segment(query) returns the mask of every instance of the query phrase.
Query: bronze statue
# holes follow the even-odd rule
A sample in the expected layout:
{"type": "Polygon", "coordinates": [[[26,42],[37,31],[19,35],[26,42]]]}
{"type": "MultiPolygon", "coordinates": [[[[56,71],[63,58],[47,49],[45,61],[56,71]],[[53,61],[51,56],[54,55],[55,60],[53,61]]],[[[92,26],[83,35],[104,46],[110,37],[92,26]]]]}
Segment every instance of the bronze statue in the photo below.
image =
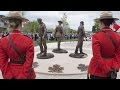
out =
{"type": "Polygon", "coordinates": [[[82,21],[81,20],[80,25],[78,28],[77,34],[78,38],[78,42],[75,50],[75,53],[71,53],[69,56],[76,58],[86,58],[87,56],[88,55],[84,53],[82,49],[83,45],[84,37],[87,38],[85,33],[84,26],[84,22],[82,21]],[[79,54],[78,52],[78,48],[80,52],[79,54]]]}
{"type": "Polygon", "coordinates": [[[39,53],[43,55],[46,56],[47,51],[46,38],[47,40],[47,35],[46,31],[47,33],[46,25],[43,23],[41,18],[40,18],[38,19],[37,19],[40,26],[38,31],[39,33],[39,41],[40,50],[41,52],[39,53]]]}
{"type": "Polygon", "coordinates": [[[36,19],[38,20],[39,26],[39,31],[38,29],[39,35],[39,39],[38,43],[40,48],[40,52],[41,53],[37,54],[37,58],[40,59],[48,59],[54,57],[54,55],[50,53],[47,53],[47,47],[46,43],[47,39],[47,32],[46,25],[43,23],[41,18],[36,19]]]}
{"type": "Polygon", "coordinates": [[[58,48],[53,50],[53,52],[58,53],[69,53],[67,51],[60,48],[61,44],[60,46],[62,40],[64,36],[63,26],[62,28],[61,24],[64,23],[62,21],[58,21],[59,25],[55,28],[55,32],[54,35],[57,40],[58,46],[58,48]]]}
{"type": "Polygon", "coordinates": [[[82,21],[81,20],[80,25],[78,28],[77,34],[78,38],[78,42],[75,50],[75,54],[78,54],[78,49],[80,49],[80,54],[86,54],[82,52],[84,51],[82,49],[84,37],[86,38],[84,27],[84,22],[82,21]]]}
{"type": "Polygon", "coordinates": [[[63,31],[63,27],[61,26],[62,22],[63,21],[59,21],[58,20],[59,24],[55,29],[55,37],[57,38],[58,46],[59,51],[60,49],[60,44],[62,39],[64,35],[63,31]]]}

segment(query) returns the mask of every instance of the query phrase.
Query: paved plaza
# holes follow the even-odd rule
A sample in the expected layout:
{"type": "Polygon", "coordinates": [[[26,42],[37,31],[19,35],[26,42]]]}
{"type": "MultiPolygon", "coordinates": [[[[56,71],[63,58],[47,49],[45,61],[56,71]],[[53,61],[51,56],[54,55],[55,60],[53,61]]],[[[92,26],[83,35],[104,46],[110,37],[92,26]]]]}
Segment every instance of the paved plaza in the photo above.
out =
{"type": "Polygon", "coordinates": [[[39,53],[39,47],[35,47],[35,52],[36,50],[35,57],[35,62],[38,62],[39,64],[40,65],[36,68],[35,69],[37,76],[37,78],[50,79],[60,79],[58,78],[63,79],[77,79],[77,78],[81,79],[85,79],[86,77],[87,72],[85,71],[82,72],[77,68],[79,64],[83,64],[88,65],[91,57],[92,57],[91,43],[90,41],[86,41],[84,42],[83,51],[88,54],[88,57],[87,58],[83,58],[81,59],[69,57],[69,54],[74,52],[77,42],[75,41],[73,42],[64,42],[61,44],[61,48],[66,50],[69,52],[67,53],[63,53],[65,54],[61,53],[63,54],[54,53],[51,51],[55,48],[57,48],[57,43],[50,43],[46,46],[48,46],[48,53],[53,53],[55,57],[50,59],[36,59],[36,54],[39,53]],[[49,72],[49,69],[47,68],[54,66],[52,65],[57,65],[55,64],[61,65],[59,66],[64,68],[64,69],[62,73],[49,72]]]}

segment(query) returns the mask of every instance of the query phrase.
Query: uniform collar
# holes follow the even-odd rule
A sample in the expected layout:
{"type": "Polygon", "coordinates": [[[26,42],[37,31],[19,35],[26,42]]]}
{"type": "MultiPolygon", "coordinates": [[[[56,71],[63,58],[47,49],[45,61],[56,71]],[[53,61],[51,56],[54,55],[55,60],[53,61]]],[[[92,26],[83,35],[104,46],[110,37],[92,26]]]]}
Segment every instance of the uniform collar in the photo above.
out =
{"type": "Polygon", "coordinates": [[[110,30],[112,29],[109,27],[103,27],[102,29],[103,31],[110,30]]]}
{"type": "Polygon", "coordinates": [[[21,31],[16,29],[11,32],[13,33],[21,33],[21,31]]]}
{"type": "Polygon", "coordinates": [[[110,29],[110,27],[108,26],[104,27],[101,29],[110,29]]]}

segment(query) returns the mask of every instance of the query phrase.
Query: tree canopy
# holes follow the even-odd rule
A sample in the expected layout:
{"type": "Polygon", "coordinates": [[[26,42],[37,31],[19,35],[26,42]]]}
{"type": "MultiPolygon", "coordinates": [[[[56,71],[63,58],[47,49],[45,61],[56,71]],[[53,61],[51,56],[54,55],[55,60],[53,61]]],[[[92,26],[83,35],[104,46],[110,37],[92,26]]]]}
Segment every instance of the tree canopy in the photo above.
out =
{"type": "Polygon", "coordinates": [[[98,21],[94,21],[95,23],[93,27],[92,28],[92,32],[94,33],[98,31],[99,31],[100,27],[99,29],[99,22],[98,21]]]}
{"type": "Polygon", "coordinates": [[[70,28],[69,25],[68,21],[67,20],[67,15],[68,14],[64,13],[62,18],[61,19],[63,23],[63,27],[64,31],[65,34],[69,33],[70,28]]]}
{"type": "Polygon", "coordinates": [[[23,30],[24,28],[24,32],[27,32],[38,33],[38,31],[39,25],[37,21],[31,21],[33,22],[28,22],[28,23],[24,25],[23,30]]]}

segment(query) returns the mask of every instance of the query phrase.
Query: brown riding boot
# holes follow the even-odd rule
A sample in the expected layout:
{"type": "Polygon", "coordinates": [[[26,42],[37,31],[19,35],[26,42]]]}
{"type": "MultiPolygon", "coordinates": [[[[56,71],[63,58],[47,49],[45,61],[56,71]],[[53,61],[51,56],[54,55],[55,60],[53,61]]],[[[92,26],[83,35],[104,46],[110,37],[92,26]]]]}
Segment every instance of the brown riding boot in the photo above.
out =
{"type": "Polygon", "coordinates": [[[76,47],[75,52],[75,54],[78,54],[78,49],[76,47]]]}

